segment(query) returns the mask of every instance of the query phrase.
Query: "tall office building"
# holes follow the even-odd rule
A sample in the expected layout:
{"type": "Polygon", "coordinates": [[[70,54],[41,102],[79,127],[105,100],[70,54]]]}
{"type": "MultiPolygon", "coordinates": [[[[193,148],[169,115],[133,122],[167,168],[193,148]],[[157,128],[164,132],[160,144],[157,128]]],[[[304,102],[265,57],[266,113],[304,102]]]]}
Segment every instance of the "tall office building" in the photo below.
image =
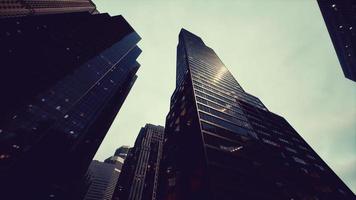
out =
{"type": "Polygon", "coordinates": [[[126,158],[128,153],[130,149],[130,147],[128,146],[122,146],[117,149],[116,150],[114,156],[118,156],[121,157],[125,159],[126,158]]]}
{"type": "Polygon", "coordinates": [[[111,163],[96,161],[98,160],[93,160],[89,167],[87,174],[88,174],[89,180],[89,186],[87,192],[84,197],[84,200],[111,200],[116,185],[120,174],[121,166],[119,163],[115,164],[111,163]]]}
{"type": "Polygon", "coordinates": [[[90,0],[2,0],[0,3],[0,18],[22,16],[38,15],[51,14],[65,13],[80,12],[84,12],[97,13],[96,7],[94,3],[90,0]]]}
{"type": "Polygon", "coordinates": [[[115,200],[128,199],[128,193],[131,187],[132,178],[134,174],[137,161],[137,157],[135,160],[134,148],[132,147],[131,149],[130,147],[126,157],[123,165],[121,171],[113,196],[112,200],[115,200]]]}
{"type": "Polygon", "coordinates": [[[351,80],[356,81],[356,0],[317,0],[323,16],[332,41],[337,55],[343,71],[346,78],[351,80]]]}
{"type": "Polygon", "coordinates": [[[159,199],[187,200],[192,199],[214,199],[218,200],[255,199],[353,199],[353,194],[347,187],[289,124],[284,118],[269,111],[258,98],[244,91],[213,50],[205,45],[201,38],[183,29],[179,35],[179,43],[177,49],[177,67],[176,88],[171,98],[171,105],[166,120],[164,149],[160,168],[159,199]]]}
{"type": "Polygon", "coordinates": [[[121,171],[124,161],[130,148],[129,146],[122,146],[116,150],[114,156],[111,156],[102,162],[95,160],[92,161],[87,172],[85,181],[82,188],[86,191],[85,195],[83,199],[86,200],[111,200],[117,184],[121,171]]]}
{"type": "Polygon", "coordinates": [[[122,146],[117,149],[116,150],[114,155],[109,157],[110,158],[105,159],[105,161],[103,162],[107,163],[116,164],[119,168],[121,170],[123,164],[125,159],[126,159],[128,153],[130,148],[129,146],[122,146]]]}
{"type": "Polygon", "coordinates": [[[0,19],[0,53],[2,57],[2,66],[0,76],[0,90],[1,94],[0,117],[0,199],[70,199],[68,195],[74,186],[85,173],[90,163],[136,79],[136,75],[139,65],[136,60],[141,51],[136,45],[140,39],[138,35],[122,16],[111,17],[107,14],[101,14],[93,15],[86,12],[80,13],[59,14],[0,19]]]}
{"type": "Polygon", "coordinates": [[[113,200],[121,199],[122,200],[154,200],[158,199],[156,194],[157,190],[158,182],[159,167],[162,154],[164,133],[164,127],[150,124],[146,124],[146,126],[141,129],[133,147],[130,151],[124,163],[122,170],[122,174],[119,179],[115,192],[113,196],[113,200]]]}

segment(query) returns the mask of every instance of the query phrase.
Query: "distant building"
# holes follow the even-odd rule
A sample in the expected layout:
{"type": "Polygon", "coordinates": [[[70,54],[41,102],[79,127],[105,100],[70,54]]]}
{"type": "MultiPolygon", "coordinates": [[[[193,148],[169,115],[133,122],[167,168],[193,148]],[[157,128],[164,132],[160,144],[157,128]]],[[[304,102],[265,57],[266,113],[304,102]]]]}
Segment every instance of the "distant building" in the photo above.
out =
{"type": "Polygon", "coordinates": [[[128,193],[130,190],[132,181],[132,177],[134,176],[135,169],[137,161],[135,157],[134,150],[134,148],[130,148],[126,158],[122,167],[120,176],[115,189],[112,200],[123,200],[128,199],[128,193]]]}
{"type": "Polygon", "coordinates": [[[124,160],[125,160],[130,149],[130,147],[128,146],[122,146],[117,149],[116,150],[114,156],[111,156],[104,161],[104,162],[114,164],[120,165],[120,171],[121,169],[122,164],[123,166],[124,160]]]}
{"type": "Polygon", "coordinates": [[[130,149],[130,147],[128,146],[122,146],[116,150],[114,155],[117,156],[119,156],[125,159],[130,149]]]}
{"type": "Polygon", "coordinates": [[[54,14],[65,13],[82,12],[97,13],[96,7],[94,3],[90,0],[2,0],[0,3],[0,18],[8,17],[25,16],[37,15],[54,14]]]}
{"type": "Polygon", "coordinates": [[[159,167],[162,154],[163,144],[164,127],[150,124],[146,124],[146,126],[141,129],[134,146],[129,152],[122,169],[122,174],[119,179],[115,192],[113,196],[113,200],[142,200],[147,199],[152,200],[156,200],[157,196],[156,192],[157,190],[159,167]]]}
{"type": "Polygon", "coordinates": [[[343,71],[346,78],[351,80],[356,81],[356,0],[318,0],[319,5],[332,41],[337,55],[343,71]]]}
{"type": "Polygon", "coordinates": [[[159,175],[159,190],[158,200],[193,200],[202,199],[206,200],[267,199],[321,199],[325,200],[348,199],[354,199],[353,193],[323,161],[283,117],[269,111],[259,99],[243,90],[239,84],[212,49],[205,45],[201,38],[186,30],[182,29],[179,35],[179,43],[177,49],[177,61],[176,88],[171,98],[171,107],[166,119],[164,146],[159,175]]]}
{"type": "Polygon", "coordinates": [[[88,190],[86,194],[85,195],[84,200],[110,200],[112,199],[112,195],[115,189],[116,184],[118,180],[120,173],[120,167],[114,164],[93,160],[89,167],[88,172],[90,182],[88,190]]]}
{"type": "Polygon", "coordinates": [[[136,79],[136,72],[140,66],[136,60],[141,51],[136,45],[140,39],[138,35],[122,16],[110,16],[106,14],[100,14],[92,15],[87,12],[73,13],[7,18],[0,19],[0,51],[2,60],[0,78],[1,101],[0,108],[0,199],[68,199],[74,186],[83,176],[136,79]]]}
{"type": "Polygon", "coordinates": [[[116,150],[115,155],[108,158],[103,162],[93,160],[88,169],[86,177],[87,179],[84,185],[88,186],[87,191],[85,195],[84,200],[111,200],[122,168],[125,159],[127,155],[127,153],[130,148],[129,146],[122,146],[116,150]],[[119,150],[121,156],[117,156],[119,150]],[[125,155],[122,154],[126,151],[125,155]]]}
{"type": "MultiPolygon", "coordinates": [[[[114,164],[122,166],[123,164],[125,159],[119,156],[110,156],[109,158],[105,159],[105,161],[103,162],[107,163],[114,164]]],[[[121,167],[120,168],[121,170],[121,167]]]]}

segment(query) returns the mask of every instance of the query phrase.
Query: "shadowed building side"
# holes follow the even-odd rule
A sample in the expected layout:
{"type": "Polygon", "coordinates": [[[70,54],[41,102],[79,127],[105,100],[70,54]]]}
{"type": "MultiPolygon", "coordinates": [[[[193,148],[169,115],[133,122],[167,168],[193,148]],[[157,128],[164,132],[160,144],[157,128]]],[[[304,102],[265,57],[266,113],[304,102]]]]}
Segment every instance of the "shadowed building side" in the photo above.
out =
{"type": "Polygon", "coordinates": [[[0,19],[1,32],[0,37],[1,43],[0,50],[4,66],[0,74],[0,90],[2,94],[7,94],[1,99],[0,110],[0,173],[1,199],[70,199],[72,191],[83,177],[90,163],[136,79],[136,73],[140,65],[136,61],[141,51],[136,45],[140,39],[138,35],[122,16],[110,16],[106,14],[92,15],[84,11],[83,13],[77,13],[59,14],[0,19]]]}
{"type": "Polygon", "coordinates": [[[133,147],[129,152],[124,164],[115,192],[113,196],[113,200],[158,200],[157,196],[158,178],[160,162],[162,156],[164,127],[150,124],[146,124],[146,126],[141,129],[133,147]]]}
{"type": "Polygon", "coordinates": [[[356,1],[352,0],[317,0],[322,14],[333,44],[345,77],[351,80],[356,81],[356,1]]]}

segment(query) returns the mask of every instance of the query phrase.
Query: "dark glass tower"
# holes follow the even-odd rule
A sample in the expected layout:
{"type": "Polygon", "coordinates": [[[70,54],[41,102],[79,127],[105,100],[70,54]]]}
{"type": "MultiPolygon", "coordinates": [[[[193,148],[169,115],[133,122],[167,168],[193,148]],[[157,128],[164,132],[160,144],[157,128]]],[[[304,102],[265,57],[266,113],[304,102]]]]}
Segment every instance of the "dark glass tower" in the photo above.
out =
{"type": "MultiPolygon", "coordinates": [[[[122,165],[127,156],[130,149],[130,147],[128,146],[122,146],[117,149],[116,150],[114,155],[112,156],[111,156],[104,161],[107,163],[117,164],[122,163],[119,165],[122,165]]],[[[121,171],[121,166],[120,169],[121,171]]]]}
{"type": "Polygon", "coordinates": [[[177,77],[176,88],[171,98],[171,104],[169,113],[166,119],[165,142],[160,169],[159,199],[172,199],[176,200],[201,199],[231,200],[242,199],[353,199],[353,194],[347,187],[288,123],[284,118],[269,111],[259,99],[244,91],[212,49],[206,46],[199,37],[183,29],[179,36],[179,43],[177,49],[177,77]]]}
{"type": "Polygon", "coordinates": [[[0,88],[1,94],[0,115],[0,199],[69,199],[68,195],[78,181],[85,173],[93,157],[136,79],[135,75],[140,65],[135,61],[141,51],[136,45],[140,39],[138,35],[122,16],[111,17],[107,14],[92,15],[87,12],[83,13],[59,14],[0,19],[0,53],[2,60],[2,66],[0,76],[0,88]]]}
{"type": "Polygon", "coordinates": [[[356,0],[317,0],[323,16],[334,46],[342,68],[344,73],[345,77],[351,80],[356,81],[356,0]]]}
{"type": "Polygon", "coordinates": [[[122,146],[117,149],[116,150],[114,156],[119,156],[125,159],[126,158],[128,153],[130,149],[130,147],[128,146],[122,146]]]}
{"type": "Polygon", "coordinates": [[[156,192],[157,192],[159,168],[163,147],[164,127],[150,124],[146,124],[146,126],[141,129],[135,143],[134,148],[131,149],[125,161],[113,198],[113,200],[154,200],[158,199],[156,192]]]}
{"type": "Polygon", "coordinates": [[[37,15],[65,13],[80,12],[84,12],[97,13],[95,4],[90,0],[2,0],[0,3],[0,18],[8,17],[23,16],[37,15]]]}

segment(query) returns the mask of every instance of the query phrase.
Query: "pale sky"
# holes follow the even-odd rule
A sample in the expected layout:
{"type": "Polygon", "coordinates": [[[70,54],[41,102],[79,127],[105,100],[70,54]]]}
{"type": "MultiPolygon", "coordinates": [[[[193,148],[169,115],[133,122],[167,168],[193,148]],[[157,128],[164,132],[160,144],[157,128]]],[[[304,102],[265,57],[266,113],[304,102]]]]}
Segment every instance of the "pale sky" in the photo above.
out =
{"type": "Polygon", "coordinates": [[[176,51],[179,31],[183,27],[201,37],[205,43],[213,49],[245,90],[261,99],[269,110],[285,117],[299,133],[355,193],[356,189],[356,83],[349,80],[344,77],[318,6],[315,0],[166,0],[94,0],[100,12],[107,12],[111,15],[123,15],[143,39],[138,43],[143,52],[138,60],[141,64],[137,80],[94,159],[103,160],[112,155],[117,147],[124,145],[132,146],[141,127],[148,123],[165,126],[165,118],[169,110],[169,101],[175,85],[176,51]]]}

